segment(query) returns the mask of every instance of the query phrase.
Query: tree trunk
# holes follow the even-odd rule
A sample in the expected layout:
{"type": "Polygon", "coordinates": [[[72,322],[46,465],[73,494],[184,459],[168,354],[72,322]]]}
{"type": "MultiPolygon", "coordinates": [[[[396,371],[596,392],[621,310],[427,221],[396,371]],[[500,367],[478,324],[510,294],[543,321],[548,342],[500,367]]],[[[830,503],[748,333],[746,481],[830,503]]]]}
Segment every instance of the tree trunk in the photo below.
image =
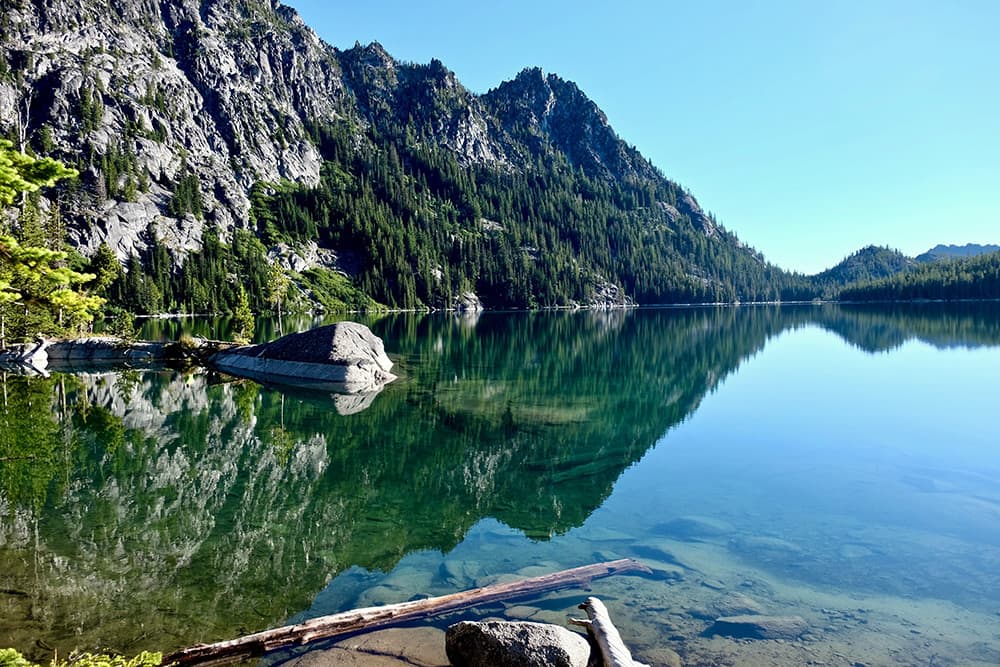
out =
{"type": "Polygon", "coordinates": [[[647,567],[632,559],[622,559],[567,570],[514,582],[498,584],[452,594],[384,606],[358,609],[312,619],[296,625],[277,628],[214,644],[204,644],[180,650],[164,657],[163,664],[190,665],[201,663],[224,664],[262,655],[267,652],[341,635],[410,621],[508,599],[524,597],[569,587],[589,588],[590,582],[594,579],[630,572],[650,572],[647,567]]]}

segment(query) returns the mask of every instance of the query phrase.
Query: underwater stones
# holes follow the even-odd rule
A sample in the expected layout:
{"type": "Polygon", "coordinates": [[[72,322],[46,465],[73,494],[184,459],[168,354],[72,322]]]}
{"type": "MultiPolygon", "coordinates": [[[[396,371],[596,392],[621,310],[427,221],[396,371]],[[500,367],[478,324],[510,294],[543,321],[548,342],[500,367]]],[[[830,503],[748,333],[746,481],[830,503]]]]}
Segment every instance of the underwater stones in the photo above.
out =
{"type": "Polygon", "coordinates": [[[360,608],[376,607],[405,601],[407,597],[401,589],[393,586],[378,585],[367,589],[358,596],[356,604],[360,608]]]}
{"type": "Polygon", "coordinates": [[[433,573],[410,567],[405,567],[397,570],[384,578],[376,585],[360,593],[356,602],[359,607],[369,607],[395,603],[405,601],[420,596],[423,591],[429,590],[432,586],[433,573]]]}
{"type": "MultiPolygon", "coordinates": [[[[516,571],[516,574],[521,577],[537,577],[552,573],[555,569],[542,565],[530,565],[522,568],[516,571]]],[[[559,570],[558,566],[555,570],[559,570]]]]}
{"type": "Polygon", "coordinates": [[[713,607],[716,612],[716,616],[763,615],[765,611],[760,603],[746,595],[736,592],[725,595],[714,602],[713,607]]]}
{"type": "Polygon", "coordinates": [[[730,593],[715,600],[703,608],[693,608],[689,610],[688,615],[694,618],[707,619],[715,619],[721,617],[730,617],[748,615],[765,615],[765,609],[755,600],[741,593],[730,593]]]}
{"type": "Polygon", "coordinates": [[[760,639],[771,639],[794,640],[806,633],[809,627],[805,620],[799,616],[772,616],[751,614],[745,615],[730,616],[717,618],[712,626],[707,629],[704,634],[708,636],[720,635],[735,638],[760,639]]]}
{"type": "Polygon", "coordinates": [[[418,628],[399,628],[377,631],[341,641],[326,650],[313,650],[286,663],[287,667],[444,667],[450,664],[444,650],[444,632],[436,628],[422,627],[418,628]]]}
{"type": "Polygon", "coordinates": [[[652,578],[663,581],[680,581],[684,579],[685,572],[684,568],[679,565],[649,558],[644,558],[640,561],[651,570],[652,578]]]}
{"type": "Polygon", "coordinates": [[[489,574],[478,577],[474,580],[472,586],[478,588],[498,584],[504,584],[513,583],[522,580],[523,578],[513,573],[504,573],[500,574],[489,574]]]}
{"type": "Polygon", "coordinates": [[[663,541],[655,539],[650,539],[634,544],[632,547],[633,552],[643,558],[652,559],[682,567],[686,567],[674,553],[674,551],[668,541],[663,541]]]}
{"type": "Polygon", "coordinates": [[[678,517],[653,527],[652,532],[685,541],[694,541],[731,535],[735,529],[731,524],[715,518],[690,515],[678,517]]]}
{"type": "Polygon", "coordinates": [[[449,627],[446,634],[446,653],[453,667],[586,667],[591,651],[590,644],[583,636],[560,626],[539,623],[496,621],[472,622],[464,621],[449,627]]]}
{"type": "Polygon", "coordinates": [[[741,552],[752,552],[767,556],[797,555],[803,552],[801,547],[786,540],[774,537],[751,535],[744,535],[731,540],[730,545],[741,552]]]}
{"type": "Polygon", "coordinates": [[[682,667],[682,661],[680,655],[671,649],[663,647],[646,650],[643,655],[643,659],[654,665],[662,667],[682,667]]]}
{"type": "Polygon", "coordinates": [[[482,565],[479,561],[469,560],[450,559],[442,562],[440,566],[440,575],[445,582],[457,588],[467,588],[472,584],[477,583],[477,578],[482,571],[482,565]]]}

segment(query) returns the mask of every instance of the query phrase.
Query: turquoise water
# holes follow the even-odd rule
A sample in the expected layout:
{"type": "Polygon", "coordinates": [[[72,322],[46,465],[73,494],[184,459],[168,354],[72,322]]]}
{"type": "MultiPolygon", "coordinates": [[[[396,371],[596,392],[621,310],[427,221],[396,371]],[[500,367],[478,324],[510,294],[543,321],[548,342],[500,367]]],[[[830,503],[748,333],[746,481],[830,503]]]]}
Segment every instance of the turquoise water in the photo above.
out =
{"type": "MultiPolygon", "coordinates": [[[[201,373],[126,373],[6,379],[0,438],[0,641],[42,660],[55,649],[168,650],[360,606],[400,601],[617,557],[637,557],[654,566],[654,577],[618,576],[594,583],[639,657],[656,664],[661,647],[677,651],[687,664],[1000,664],[1000,432],[997,385],[1000,374],[1000,310],[996,305],[922,306],[889,309],[820,307],[650,310],[604,313],[484,314],[477,318],[401,315],[368,321],[396,362],[401,379],[363,401],[270,388],[201,373]],[[749,612],[802,617],[809,630],[795,641],[744,641],[708,636],[714,617],[749,612]]],[[[563,622],[588,592],[564,592],[467,614],[563,622]]],[[[211,336],[209,323],[152,323],[171,338],[190,325],[211,336]]]]}

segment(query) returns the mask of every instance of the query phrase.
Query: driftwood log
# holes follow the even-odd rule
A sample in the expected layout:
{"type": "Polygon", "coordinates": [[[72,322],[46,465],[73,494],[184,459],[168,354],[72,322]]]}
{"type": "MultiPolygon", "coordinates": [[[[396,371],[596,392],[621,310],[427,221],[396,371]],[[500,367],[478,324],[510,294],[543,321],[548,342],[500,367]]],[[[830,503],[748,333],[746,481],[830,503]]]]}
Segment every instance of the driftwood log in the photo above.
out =
{"type": "Polygon", "coordinates": [[[204,644],[182,649],[164,657],[162,665],[190,665],[202,663],[223,664],[259,656],[271,651],[351,633],[410,621],[499,601],[519,598],[570,587],[588,588],[591,580],[629,572],[651,572],[646,566],[632,559],[622,559],[565,570],[542,576],[488,586],[457,593],[383,606],[358,609],[312,619],[299,624],[267,630],[235,639],[211,644],[204,644]]]}
{"type": "Polygon", "coordinates": [[[593,637],[601,651],[603,662],[603,667],[649,667],[642,663],[635,661],[612,621],[605,605],[597,597],[589,597],[579,608],[585,610],[589,620],[572,619],[571,623],[585,627],[593,637]]]}

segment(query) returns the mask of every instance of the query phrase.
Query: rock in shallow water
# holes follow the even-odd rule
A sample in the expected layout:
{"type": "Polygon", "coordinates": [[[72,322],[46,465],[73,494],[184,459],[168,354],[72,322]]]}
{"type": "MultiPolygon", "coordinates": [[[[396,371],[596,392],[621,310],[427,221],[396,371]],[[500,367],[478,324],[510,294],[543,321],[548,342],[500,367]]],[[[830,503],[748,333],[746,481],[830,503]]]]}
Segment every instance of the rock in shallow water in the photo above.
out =
{"type": "Polygon", "coordinates": [[[804,619],[798,616],[739,615],[735,616],[720,617],[704,632],[708,636],[721,635],[736,638],[763,639],[780,639],[789,640],[796,639],[808,630],[808,625],[804,619]]]}
{"type": "Polygon", "coordinates": [[[446,636],[446,653],[454,667],[586,667],[591,651],[589,642],[581,635],[557,625],[526,622],[488,621],[484,622],[461,622],[449,627],[446,636]]]}
{"type": "Polygon", "coordinates": [[[344,393],[360,393],[376,391],[396,377],[390,371],[393,364],[385,353],[383,342],[364,325],[352,322],[341,322],[300,333],[289,334],[269,343],[227,350],[215,355],[211,361],[217,368],[228,373],[257,380],[302,386],[327,386],[344,393]]]}
{"type": "Polygon", "coordinates": [[[310,651],[285,663],[286,667],[446,667],[449,663],[444,651],[443,631],[433,628],[400,628],[373,632],[339,642],[329,649],[310,651]]]}

